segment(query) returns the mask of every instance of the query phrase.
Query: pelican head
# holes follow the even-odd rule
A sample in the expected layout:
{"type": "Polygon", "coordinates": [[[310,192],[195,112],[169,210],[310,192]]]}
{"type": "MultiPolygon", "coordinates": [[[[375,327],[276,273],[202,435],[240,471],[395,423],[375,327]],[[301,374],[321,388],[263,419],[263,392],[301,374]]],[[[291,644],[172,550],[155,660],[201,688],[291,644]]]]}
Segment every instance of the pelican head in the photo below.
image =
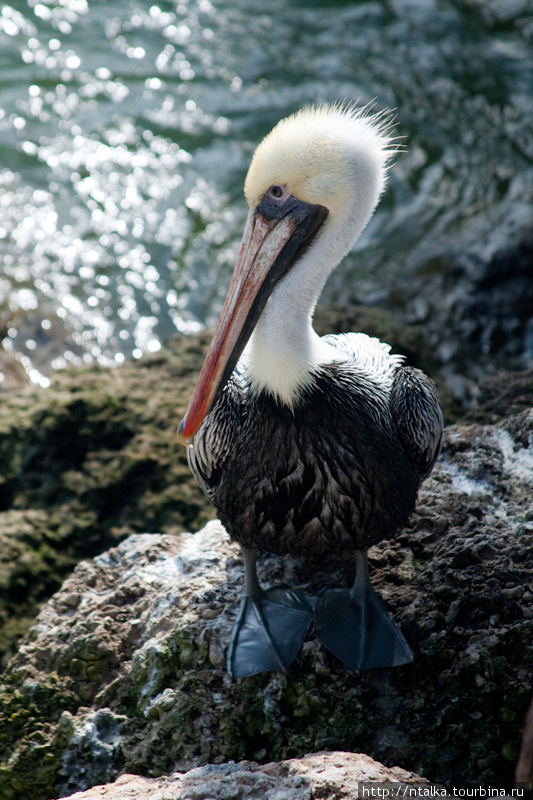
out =
{"type": "MultiPolygon", "coordinates": [[[[306,108],[280,121],[256,148],[245,182],[244,192],[250,209],[255,210],[270,187],[274,185],[284,187],[287,193],[305,202],[325,206],[333,219],[342,218],[349,208],[362,219],[370,217],[385,186],[386,166],[393,151],[390,146],[392,142],[390,120],[383,115],[370,115],[367,110],[350,106],[327,105],[306,108]]],[[[357,237],[361,231],[354,230],[353,237],[357,237]]]]}
{"type": "Polygon", "coordinates": [[[273,346],[262,351],[260,341],[256,342],[257,357],[265,365],[256,381],[258,388],[272,385],[274,393],[290,404],[316,360],[317,338],[310,323],[313,310],[327,276],[353,245],[370,218],[385,187],[387,166],[394,149],[389,117],[349,105],[328,105],[304,109],[279,122],[260,144],[254,154],[245,182],[245,195],[250,209],[237,262],[220,318],[185,417],[179,427],[179,439],[188,445],[227,382],[256,326],[264,331],[264,341],[271,341],[273,346]],[[288,357],[275,368],[281,381],[277,387],[267,353],[283,354],[285,349],[288,357]],[[284,389],[282,372],[292,376],[284,389]]]}

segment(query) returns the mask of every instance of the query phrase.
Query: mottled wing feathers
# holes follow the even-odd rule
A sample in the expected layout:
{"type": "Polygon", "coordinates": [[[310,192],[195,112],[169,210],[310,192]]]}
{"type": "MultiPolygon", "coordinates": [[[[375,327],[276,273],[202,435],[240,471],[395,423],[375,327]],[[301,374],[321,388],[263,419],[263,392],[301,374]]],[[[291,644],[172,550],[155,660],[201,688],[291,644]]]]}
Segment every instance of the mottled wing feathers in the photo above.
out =
{"type": "Polygon", "coordinates": [[[435,385],[421,370],[410,367],[401,367],[396,373],[393,383],[390,402],[392,415],[402,442],[409,453],[414,465],[419,471],[421,481],[429,475],[440,452],[443,432],[443,417],[435,385]]]}
{"type": "Polygon", "coordinates": [[[238,439],[243,421],[243,407],[246,397],[244,393],[245,380],[237,367],[226,385],[221,395],[207,416],[194,438],[194,445],[188,448],[187,453],[190,468],[204,492],[211,502],[216,506],[216,492],[224,469],[238,439]]]}
{"type": "Polygon", "coordinates": [[[375,382],[376,386],[381,386],[386,390],[390,389],[395,372],[403,364],[404,356],[389,353],[392,347],[376,338],[363,333],[350,332],[341,334],[331,334],[323,337],[324,341],[331,344],[339,352],[339,363],[344,363],[348,369],[353,369],[357,374],[364,373],[367,377],[375,382]]]}

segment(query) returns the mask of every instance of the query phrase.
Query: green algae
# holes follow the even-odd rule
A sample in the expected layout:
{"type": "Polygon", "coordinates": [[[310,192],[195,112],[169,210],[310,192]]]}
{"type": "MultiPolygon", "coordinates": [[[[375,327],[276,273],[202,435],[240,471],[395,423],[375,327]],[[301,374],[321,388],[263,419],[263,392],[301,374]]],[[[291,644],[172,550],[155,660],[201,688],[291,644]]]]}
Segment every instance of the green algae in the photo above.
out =
{"type": "Polygon", "coordinates": [[[18,637],[26,631],[42,603],[57,589],[79,560],[107,549],[131,533],[146,530],[175,532],[198,529],[214,514],[188,470],[184,449],[177,443],[175,432],[201,363],[207,336],[191,338],[175,337],[163,354],[112,370],[92,367],[57,373],[50,389],[25,388],[17,394],[2,398],[0,417],[0,664],[12,654],[18,637]]]}

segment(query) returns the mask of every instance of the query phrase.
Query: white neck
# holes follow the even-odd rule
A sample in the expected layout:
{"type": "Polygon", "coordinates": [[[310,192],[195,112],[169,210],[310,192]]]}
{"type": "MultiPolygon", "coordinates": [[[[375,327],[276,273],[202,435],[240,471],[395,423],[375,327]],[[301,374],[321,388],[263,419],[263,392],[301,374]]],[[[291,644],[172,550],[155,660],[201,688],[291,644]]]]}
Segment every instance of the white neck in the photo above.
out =
{"type": "Polygon", "coordinates": [[[257,390],[265,389],[291,407],[297,399],[301,390],[311,383],[315,373],[321,364],[330,362],[334,354],[333,349],[324,344],[312,326],[312,314],[316,301],[314,296],[320,293],[309,292],[306,298],[299,293],[294,292],[294,281],[287,278],[274,291],[253,333],[246,351],[249,374],[252,380],[252,386],[257,390]]]}
{"type": "Polygon", "coordinates": [[[284,403],[292,407],[305,387],[313,383],[316,372],[324,365],[339,359],[339,354],[335,347],[325,342],[312,328],[312,318],[316,304],[328,275],[344,256],[360,233],[372,212],[373,206],[364,221],[357,223],[351,212],[342,219],[335,221],[328,217],[316,241],[275,288],[256,326],[245,352],[245,364],[254,389],[268,391],[284,403]]]}

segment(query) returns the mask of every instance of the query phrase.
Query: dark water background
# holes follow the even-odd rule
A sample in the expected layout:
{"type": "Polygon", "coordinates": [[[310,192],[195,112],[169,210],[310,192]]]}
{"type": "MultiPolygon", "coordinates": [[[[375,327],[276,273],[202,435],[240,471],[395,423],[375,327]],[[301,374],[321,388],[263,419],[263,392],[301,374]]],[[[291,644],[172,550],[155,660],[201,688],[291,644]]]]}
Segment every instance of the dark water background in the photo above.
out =
{"type": "MultiPolygon", "coordinates": [[[[533,3],[529,0],[377,0],[366,2],[271,0],[267,5],[240,0],[158,3],[141,0],[20,0],[0,7],[0,315],[4,348],[21,362],[31,381],[46,387],[51,371],[71,363],[115,364],[157,349],[176,330],[188,332],[216,319],[232,269],[246,213],[241,187],[253,148],[278,119],[308,103],[347,99],[394,108],[407,151],[397,157],[385,199],[349,258],[330,279],[324,299],[382,306],[425,328],[458,393],[468,393],[456,357],[469,339],[453,322],[455,301],[481,262],[522,236],[533,224],[533,3]],[[459,265],[465,252],[470,253],[467,265],[459,265]]],[[[497,280],[470,362],[491,354],[491,324],[501,304],[497,280]]],[[[513,347],[500,349],[509,366],[528,365],[533,331],[518,313],[521,335],[513,347]]],[[[517,284],[509,306],[523,301],[523,288],[517,284]]]]}

